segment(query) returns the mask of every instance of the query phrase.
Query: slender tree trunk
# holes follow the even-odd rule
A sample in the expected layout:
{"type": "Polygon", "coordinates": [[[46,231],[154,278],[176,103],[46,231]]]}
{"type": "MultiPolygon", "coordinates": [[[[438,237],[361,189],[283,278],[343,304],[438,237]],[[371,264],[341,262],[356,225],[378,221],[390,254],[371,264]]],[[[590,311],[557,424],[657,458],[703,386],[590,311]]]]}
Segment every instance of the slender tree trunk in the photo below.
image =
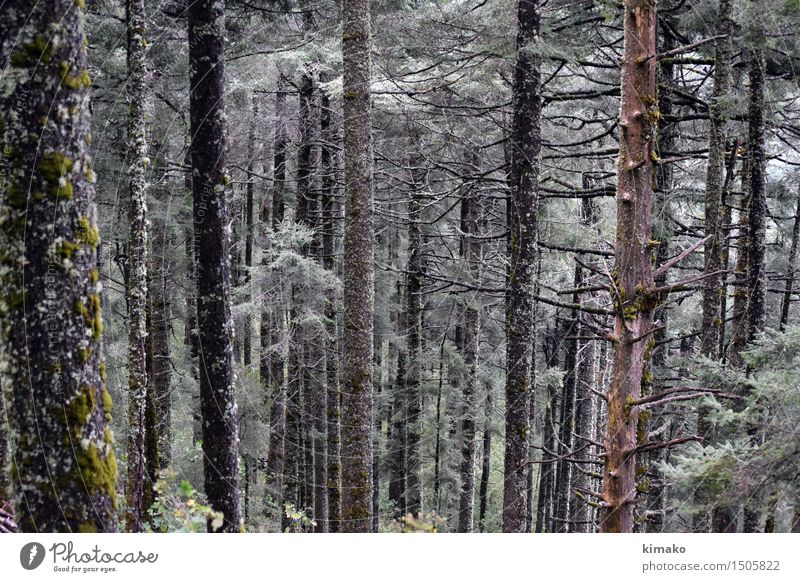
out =
{"type": "Polygon", "coordinates": [[[720,0],[716,34],[726,36],[717,40],[715,48],[714,84],[709,111],[709,150],[706,175],[705,208],[706,235],[711,237],[705,242],[704,257],[705,262],[702,306],[703,314],[700,353],[715,359],[718,355],[719,338],[723,315],[720,311],[720,288],[721,252],[724,232],[721,220],[722,196],[724,182],[726,131],[730,114],[729,97],[731,81],[731,63],[733,44],[732,34],[733,28],[733,0],[720,0]]]}
{"type": "Polygon", "coordinates": [[[423,512],[422,472],[421,444],[422,438],[422,401],[420,392],[422,345],[422,298],[421,293],[423,272],[423,241],[421,225],[423,207],[422,190],[425,186],[425,171],[415,168],[412,172],[412,190],[408,204],[408,242],[406,304],[407,367],[406,372],[406,443],[407,447],[406,460],[406,511],[415,516],[423,512]]]}
{"type": "Polygon", "coordinates": [[[488,492],[490,476],[491,462],[492,424],[492,418],[494,410],[491,383],[486,382],[486,394],[483,433],[482,450],[482,459],[479,492],[479,515],[478,520],[479,532],[485,532],[486,526],[486,514],[488,506],[488,492]]]}
{"type": "Polygon", "coordinates": [[[148,289],[151,314],[148,338],[151,346],[152,356],[152,364],[149,375],[154,398],[157,423],[159,469],[166,469],[172,463],[172,393],[171,383],[172,371],[170,342],[171,326],[171,279],[171,263],[169,259],[169,248],[170,238],[165,221],[156,218],[153,222],[152,252],[150,256],[151,274],[151,283],[148,289]]]}
{"type": "Polygon", "coordinates": [[[528,493],[530,422],[529,418],[533,389],[531,378],[535,329],[533,302],[537,239],[539,172],[541,100],[540,59],[533,44],[538,40],[540,25],[540,0],[519,0],[517,15],[517,53],[513,87],[512,168],[511,173],[512,187],[507,209],[509,267],[507,276],[506,315],[507,353],[503,523],[503,532],[522,532],[526,530],[526,505],[528,493]]]}
{"type": "MultiPolygon", "coordinates": [[[[578,323],[579,312],[573,308],[565,333],[565,348],[564,381],[562,391],[558,443],[557,450],[561,458],[556,465],[557,471],[553,523],[553,531],[557,533],[569,532],[573,529],[569,522],[569,508],[572,491],[572,464],[567,458],[573,447],[573,440],[576,392],[577,352],[579,346],[577,338],[579,332],[578,323]]],[[[582,274],[580,265],[576,265],[574,272],[574,288],[580,288],[582,274]]],[[[580,299],[577,293],[573,293],[573,303],[579,303],[580,299]]]]}
{"type": "Polygon", "coordinates": [[[102,323],[97,247],[99,243],[93,199],[94,175],[88,150],[90,114],[83,10],[71,0],[47,0],[33,4],[18,1],[7,3],[0,12],[0,62],[5,63],[4,87],[0,100],[0,116],[5,121],[4,156],[9,168],[0,209],[0,265],[0,289],[4,298],[0,312],[0,348],[4,365],[2,391],[11,398],[10,438],[13,455],[14,507],[20,532],[114,532],[117,468],[108,426],[111,410],[101,343],[102,323]],[[42,31],[58,30],[58,43],[42,41],[42,31]]]}
{"type": "MultiPolygon", "coordinates": [[[[340,396],[338,376],[338,357],[336,293],[335,287],[326,290],[327,300],[325,312],[327,338],[326,343],[327,433],[327,472],[329,531],[336,532],[340,531],[341,513],[341,459],[340,396]]],[[[336,133],[331,123],[331,106],[329,98],[326,93],[322,91],[320,105],[320,118],[322,142],[321,157],[322,183],[321,210],[322,218],[322,262],[325,269],[334,275],[336,270],[335,255],[335,242],[338,211],[335,194],[336,172],[334,142],[336,133]]]]}
{"type": "MultiPolygon", "coordinates": [[[[254,96],[252,102],[252,118],[248,134],[248,155],[246,196],[245,205],[245,246],[243,279],[242,284],[246,287],[243,302],[250,303],[252,291],[252,277],[251,272],[253,264],[254,230],[254,212],[256,153],[256,121],[259,115],[258,104],[254,96]]],[[[243,364],[248,369],[252,362],[252,310],[248,309],[244,317],[242,334],[243,338],[243,364]]]]}
{"type": "MultiPolygon", "coordinates": [[[[233,363],[230,264],[227,187],[230,181],[225,164],[224,65],[224,4],[213,0],[198,0],[189,5],[188,11],[191,83],[190,93],[193,181],[193,204],[199,347],[200,351],[200,385],[203,437],[205,492],[212,508],[225,516],[220,532],[237,532],[240,528],[237,440],[238,436],[233,363]]],[[[207,529],[213,532],[210,518],[207,529]]]]}
{"type": "Polygon", "coordinates": [[[371,41],[369,1],[365,0],[342,0],[342,28],[345,197],[345,217],[343,251],[344,261],[343,339],[341,380],[342,386],[342,532],[368,532],[371,524],[371,445],[374,284],[374,254],[372,140],[370,123],[371,41]]]}
{"type": "Polygon", "coordinates": [[[612,293],[616,310],[614,329],[614,369],[608,396],[608,415],[605,440],[606,454],[603,482],[603,511],[601,522],[601,532],[632,532],[636,492],[635,485],[638,409],[634,402],[639,398],[646,354],[651,338],[653,312],[658,300],[651,296],[653,277],[650,247],[653,194],[653,158],[657,156],[654,143],[657,116],[652,113],[657,104],[656,89],[656,9],[649,0],[626,0],[624,4],[624,41],[617,202],[617,223],[614,276],[612,293]]]}
{"type": "MultiPolygon", "coordinates": [[[[262,304],[260,328],[260,379],[271,399],[269,418],[270,422],[269,445],[265,483],[265,506],[268,514],[283,522],[284,460],[285,437],[287,422],[287,392],[285,376],[283,337],[285,331],[280,280],[280,273],[273,267],[262,289],[262,304]],[[277,508],[277,515],[273,515],[273,508],[277,508]]],[[[264,239],[262,264],[265,268],[271,263],[273,251],[270,247],[269,230],[276,231],[283,221],[285,203],[284,198],[287,137],[284,82],[281,76],[276,93],[273,162],[273,184],[270,201],[265,200],[262,206],[261,219],[264,239]]]]}
{"type": "Polygon", "coordinates": [[[406,444],[405,417],[407,408],[406,403],[406,352],[401,349],[398,353],[396,377],[393,390],[392,400],[391,427],[391,437],[389,448],[391,453],[389,457],[390,472],[389,491],[389,500],[395,509],[395,517],[406,515],[406,456],[407,448],[406,444]]]}
{"type": "MultiPolygon", "coordinates": [[[[748,177],[750,198],[749,231],[747,251],[748,257],[747,285],[748,289],[748,342],[751,343],[762,336],[766,326],[766,220],[768,212],[766,195],[765,112],[765,71],[766,65],[763,48],[759,46],[748,51],[749,95],[748,118],[748,177]]],[[[759,488],[751,493],[749,503],[745,505],[743,531],[749,533],[760,531],[760,526],[764,491],[759,488]]],[[[759,427],[751,426],[748,431],[754,441],[759,427]]],[[[757,24],[759,35],[757,42],[761,43],[764,30],[757,24]]],[[[756,8],[757,3],[751,1],[756,8]]]]}
{"type": "Polygon", "coordinates": [[[145,510],[144,503],[145,478],[147,461],[145,457],[146,401],[148,392],[147,359],[147,337],[148,263],[147,256],[148,234],[146,170],[149,163],[146,135],[146,54],[144,0],[127,0],[126,7],[127,38],[128,94],[129,114],[128,118],[129,180],[130,205],[129,212],[128,267],[126,285],[126,299],[129,317],[128,325],[129,333],[128,366],[129,378],[127,479],[126,486],[126,530],[140,533],[145,510]]]}
{"type": "Polygon", "coordinates": [[[745,369],[745,364],[741,354],[745,348],[748,336],[748,321],[747,317],[749,296],[748,285],[748,275],[749,267],[748,263],[750,198],[749,187],[749,154],[747,159],[743,160],[742,177],[742,194],[740,198],[740,208],[737,223],[737,232],[736,243],[737,257],[735,267],[734,288],[734,301],[731,325],[731,337],[728,349],[727,358],[730,365],[740,369],[745,369]]]}
{"type": "MultiPolygon", "coordinates": [[[[459,507],[458,532],[473,532],[474,520],[475,472],[476,443],[475,438],[476,428],[479,354],[480,338],[480,320],[481,310],[479,293],[476,292],[465,296],[464,321],[464,342],[463,351],[464,361],[467,371],[463,389],[462,432],[462,448],[460,474],[461,488],[459,507]]],[[[480,274],[481,252],[478,229],[479,212],[477,196],[473,193],[467,193],[462,200],[462,255],[466,265],[468,275],[467,280],[476,286],[480,287],[480,274]]]]}
{"type": "Polygon", "coordinates": [[[793,289],[797,262],[798,248],[798,243],[800,239],[800,192],[797,201],[788,263],[785,286],[782,302],[779,326],[780,331],[785,331],[789,321],[789,316],[792,299],[793,289]]]}

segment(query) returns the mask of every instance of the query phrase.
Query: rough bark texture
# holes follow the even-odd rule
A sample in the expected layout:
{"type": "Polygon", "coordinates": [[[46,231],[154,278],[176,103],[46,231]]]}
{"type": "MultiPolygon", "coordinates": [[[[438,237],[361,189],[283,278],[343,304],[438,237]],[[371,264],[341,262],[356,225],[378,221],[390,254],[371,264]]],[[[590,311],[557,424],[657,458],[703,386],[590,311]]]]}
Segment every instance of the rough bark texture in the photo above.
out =
{"type": "Polygon", "coordinates": [[[653,280],[650,248],[653,193],[653,162],[657,155],[655,143],[657,120],[656,71],[656,9],[649,0],[626,0],[624,7],[624,41],[617,199],[617,224],[612,293],[616,311],[614,327],[614,369],[608,394],[608,415],[605,440],[606,458],[603,478],[601,532],[633,532],[637,433],[639,410],[635,403],[640,394],[644,365],[652,327],[653,311],[658,301],[651,295],[653,280]]]}
{"type": "MultiPolygon", "coordinates": [[[[219,531],[235,532],[240,530],[237,437],[237,409],[235,399],[232,338],[234,330],[231,308],[230,256],[228,226],[229,218],[227,187],[230,181],[225,166],[226,135],[224,105],[224,3],[213,0],[199,0],[189,5],[188,14],[190,57],[190,109],[192,144],[194,236],[199,348],[199,374],[201,399],[205,492],[212,508],[224,514],[224,523],[219,531]]],[[[211,519],[207,527],[212,530],[211,519]]]]}
{"type": "Polygon", "coordinates": [[[10,397],[13,500],[20,532],[109,532],[115,530],[117,464],[111,447],[112,435],[106,425],[111,413],[111,399],[107,390],[101,342],[102,324],[97,248],[99,243],[93,200],[94,175],[88,151],[90,137],[87,60],[83,11],[71,0],[48,0],[34,4],[17,0],[5,3],[0,13],[0,62],[4,63],[4,90],[0,100],[0,125],[5,137],[2,163],[6,178],[0,213],[0,284],[3,299],[0,309],[0,323],[3,393],[10,397]],[[59,44],[51,43],[42,31],[58,32],[59,44]]]}
{"type": "MultiPolygon", "coordinates": [[[[759,24],[755,24],[757,36],[754,41],[758,45],[748,50],[749,101],[748,108],[748,178],[750,198],[749,227],[747,252],[748,256],[747,286],[748,290],[748,343],[752,343],[763,335],[766,325],[766,223],[768,211],[766,194],[765,111],[765,71],[766,65],[763,45],[765,32],[759,24]]],[[[743,532],[748,533],[760,531],[764,498],[764,489],[757,485],[744,509],[743,532]]],[[[756,434],[761,427],[749,426],[747,431],[757,446],[756,434]]],[[[751,0],[753,6],[758,5],[751,0]]]]}
{"type": "Polygon", "coordinates": [[[798,243],[800,243],[800,192],[797,199],[792,236],[784,292],[782,302],[779,326],[780,331],[785,331],[788,324],[794,283],[797,265],[798,247],[798,243]]]}
{"type": "Polygon", "coordinates": [[[126,8],[127,18],[128,111],[129,213],[128,263],[126,287],[126,297],[129,318],[128,323],[129,338],[128,359],[128,453],[126,493],[126,530],[133,532],[142,531],[142,521],[147,508],[143,506],[145,467],[145,412],[148,387],[147,360],[147,339],[148,263],[147,256],[148,234],[146,170],[149,162],[146,138],[146,53],[144,0],[127,0],[126,8]]]}
{"type": "MultiPolygon", "coordinates": [[[[460,475],[461,487],[458,516],[458,531],[466,533],[473,531],[474,523],[475,488],[476,428],[478,380],[478,363],[480,339],[480,295],[475,292],[465,296],[464,319],[464,334],[463,357],[467,372],[463,387],[462,398],[462,442],[460,475]]],[[[461,254],[466,264],[467,274],[466,280],[475,286],[480,287],[480,269],[481,253],[478,229],[479,208],[476,195],[470,191],[462,200],[462,239],[461,254]]]]}
{"type": "Polygon", "coordinates": [[[344,267],[343,330],[341,384],[342,388],[342,532],[368,532],[371,524],[371,458],[373,330],[374,295],[374,249],[372,139],[370,121],[370,94],[371,44],[369,0],[343,0],[342,15],[343,97],[344,128],[345,216],[343,250],[344,267]]]}
{"type": "Polygon", "coordinates": [[[507,278],[506,315],[507,355],[503,523],[503,532],[522,532],[526,530],[526,505],[528,493],[530,421],[529,415],[533,390],[531,374],[535,333],[534,318],[534,289],[538,219],[539,157],[541,146],[541,89],[540,58],[536,53],[540,27],[540,0],[519,0],[517,15],[517,55],[513,87],[513,113],[511,167],[511,192],[507,207],[509,265],[507,278]]]}
{"type": "Polygon", "coordinates": [[[422,191],[425,186],[425,172],[415,168],[412,172],[412,190],[408,204],[408,240],[406,302],[406,336],[407,348],[405,429],[406,433],[406,511],[414,516],[423,512],[421,442],[423,429],[421,424],[422,400],[420,391],[421,369],[422,312],[423,242],[421,223],[423,206],[422,191]]]}
{"type": "Polygon", "coordinates": [[[720,0],[716,34],[726,36],[716,41],[715,51],[714,84],[709,111],[709,150],[706,175],[705,210],[705,235],[711,237],[706,241],[704,250],[705,274],[702,304],[703,314],[700,352],[704,355],[713,358],[718,356],[719,339],[723,316],[721,310],[720,274],[724,233],[721,215],[724,178],[726,139],[726,130],[731,109],[728,103],[731,81],[731,69],[733,20],[732,16],[733,4],[732,0],[720,0]]]}

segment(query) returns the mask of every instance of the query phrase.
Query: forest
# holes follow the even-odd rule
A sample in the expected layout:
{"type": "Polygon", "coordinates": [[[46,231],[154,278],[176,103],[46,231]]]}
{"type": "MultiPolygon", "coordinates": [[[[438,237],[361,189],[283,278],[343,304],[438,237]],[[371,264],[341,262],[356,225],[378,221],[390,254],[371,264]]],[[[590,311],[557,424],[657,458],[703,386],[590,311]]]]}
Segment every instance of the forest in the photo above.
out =
{"type": "Polygon", "coordinates": [[[10,0],[0,2],[0,532],[505,532],[509,533],[800,532],[800,83],[799,0],[10,0]]]}

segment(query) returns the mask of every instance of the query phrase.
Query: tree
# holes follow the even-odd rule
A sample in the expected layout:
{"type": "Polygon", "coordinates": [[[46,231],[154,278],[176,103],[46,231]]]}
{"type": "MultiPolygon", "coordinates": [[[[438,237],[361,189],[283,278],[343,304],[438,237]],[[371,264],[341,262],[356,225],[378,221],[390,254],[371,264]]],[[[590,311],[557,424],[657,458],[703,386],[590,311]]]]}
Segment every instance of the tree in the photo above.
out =
{"type": "Polygon", "coordinates": [[[533,345],[535,336],[533,299],[536,264],[538,217],[539,159],[541,144],[541,85],[540,58],[536,52],[541,20],[539,0],[519,0],[517,14],[517,56],[512,93],[513,104],[511,174],[511,191],[507,209],[508,231],[508,266],[506,300],[506,398],[503,524],[503,532],[523,532],[525,528],[526,505],[529,473],[528,452],[530,433],[529,413],[532,395],[531,371],[533,363],[533,345]]]}
{"type": "Polygon", "coordinates": [[[0,12],[0,37],[17,41],[0,43],[0,60],[6,68],[0,111],[5,138],[4,154],[8,169],[0,213],[0,246],[3,250],[0,283],[4,300],[0,309],[4,394],[10,395],[13,498],[18,528],[24,532],[114,532],[115,528],[117,466],[110,429],[111,398],[107,389],[102,344],[102,322],[98,260],[99,237],[94,210],[94,174],[89,153],[90,134],[89,85],[83,11],[71,0],[47,0],[34,5],[19,1],[7,3],[0,12]],[[60,30],[58,44],[45,31],[60,30]]]}
{"type": "MultiPolygon", "coordinates": [[[[463,391],[462,450],[460,472],[461,489],[459,507],[458,531],[468,533],[473,531],[474,521],[475,490],[476,428],[479,354],[480,340],[480,296],[474,294],[466,297],[467,304],[464,309],[464,360],[467,370],[463,391]]],[[[473,192],[466,192],[461,203],[462,256],[465,262],[469,281],[480,285],[480,268],[481,254],[478,227],[480,209],[478,205],[477,195],[473,192]]]]}
{"type": "Polygon", "coordinates": [[[367,0],[343,0],[342,11],[343,107],[344,122],[343,133],[345,192],[345,213],[343,251],[344,268],[342,365],[341,370],[342,448],[342,532],[369,532],[371,525],[372,478],[371,473],[371,448],[373,364],[374,256],[372,138],[370,125],[371,39],[369,4],[367,0]]]}
{"type": "Polygon", "coordinates": [[[653,164],[658,155],[655,148],[657,121],[656,108],[656,9],[649,0],[627,0],[624,4],[624,40],[617,197],[617,221],[612,289],[615,311],[613,338],[614,368],[608,395],[608,415],[605,440],[606,457],[603,474],[601,531],[613,533],[633,531],[637,434],[639,415],[638,404],[646,354],[651,339],[653,312],[657,302],[653,294],[653,274],[650,248],[653,193],[653,164]]]}
{"type": "MultiPolygon", "coordinates": [[[[205,492],[212,508],[224,515],[224,522],[219,532],[237,532],[240,526],[237,437],[237,408],[235,399],[233,362],[230,264],[227,187],[230,182],[225,163],[226,147],[224,99],[224,4],[213,0],[200,0],[190,4],[188,11],[190,58],[190,106],[193,180],[192,185],[198,339],[200,363],[199,377],[202,418],[205,492]]],[[[209,518],[208,530],[215,531],[209,518]]]]}
{"type": "Polygon", "coordinates": [[[147,366],[148,238],[147,187],[148,148],[146,138],[146,79],[147,75],[144,0],[126,0],[129,117],[128,121],[129,175],[129,191],[130,195],[127,284],[126,291],[129,315],[129,351],[128,355],[129,389],[128,417],[129,423],[126,495],[127,504],[126,529],[131,532],[142,532],[144,513],[146,461],[145,457],[146,401],[150,390],[147,366]]]}
{"type": "Polygon", "coordinates": [[[720,285],[722,265],[722,246],[724,233],[721,221],[721,214],[725,173],[725,154],[727,141],[726,130],[730,114],[729,98],[731,69],[733,20],[732,14],[733,8],[732,0],[720,0],[717,21],[717,33],[718,39],[715,44],[714,85],[709,111],[709,151],[706,175],[705,210],[706,234],[709,237],[705,244],[704,254],[706,278],[703,285],[703,310],[701,354],[711,357],[716,357],[719,346],[719,339],[722,322],[720,285]]]}

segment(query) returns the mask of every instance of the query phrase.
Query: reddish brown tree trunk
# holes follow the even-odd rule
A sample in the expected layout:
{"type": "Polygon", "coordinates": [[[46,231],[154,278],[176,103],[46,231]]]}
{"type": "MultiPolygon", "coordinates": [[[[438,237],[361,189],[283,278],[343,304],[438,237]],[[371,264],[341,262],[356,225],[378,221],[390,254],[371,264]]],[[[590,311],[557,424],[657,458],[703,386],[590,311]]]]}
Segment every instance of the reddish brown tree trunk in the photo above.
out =
{"type": "Polygon", "coordinates": [[[616,309],[614,332],[614,370],[608,395],[608,416],[605,441],[606,455],[603,482],[601,532],[629,532],[633,531],[634,511],[638,408],[634,403],[639,398],[646,352],[652,326],[653,312],[656,302],[650,293],[653,283],[650,242],[653,193],[653,162],[656,157],[655,142],[657,116],[656,75],[656,10],[651,0],[626,0],[624,8],[624,39],[620,148],[618,164],[617,223],[612,293],[616,309]]]}

